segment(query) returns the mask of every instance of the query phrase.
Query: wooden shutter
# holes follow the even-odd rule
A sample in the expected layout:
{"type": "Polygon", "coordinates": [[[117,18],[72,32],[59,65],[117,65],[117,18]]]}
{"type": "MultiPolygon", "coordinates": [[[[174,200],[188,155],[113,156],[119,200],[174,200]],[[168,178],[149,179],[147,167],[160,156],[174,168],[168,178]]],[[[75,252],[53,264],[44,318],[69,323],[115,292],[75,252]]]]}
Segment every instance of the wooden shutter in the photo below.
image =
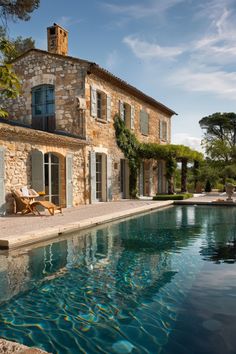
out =
{"type": "Polygon", "coordinates": [[[125,121],[124,120],[124,103],[121,101],[119,101],[119,112],[121,120],[125,121]]]}
{"type": "Polygon", "coordinates": [[[149,117],[148,113],[142,110],[140,112],[140,130],[142,134],[147,135],[148,135],[149,129],[149,117]]]}
{"type": "Polygon", "coordinates": [[[163,121],[163,125],[164,135],[163,136],[164,140],[167,140],[167,122],[163,121]]]}
{"type": "Polygon", "coordinates": [[[45,186],[44,167],[44,156],[42,152],[38,150],[33,150],[31,154],[32,166],[32,188],[39,192],[39,191],[43,191],[45,190],[45,186]]]}
{"type": "Polygon", "coordinates": [[[67,208],[72,207],[73,205],[73,155],[71,154],[67,154],[66,159],[66,204],[67,208]]]}
{"type": "Polygon", "coordinates": [[[5,149],[4,147],[0,147],[0,215],[4,213],[5,211],[5,149]]]}
{"type": "Polygon", "coordinates": [[[144,180],[143,166],[143,162],[141,162],[140,167],[139,182],[139,195],[142,196],[143,196],[144,188],[143,180],[144,180]]]}
{"type": "Polygon", "coordinates": [[[44,127],[44,117],[40,116],[32,116],[32,124],[31,122],[32,128],[39,130],[45,130],[44,127]]]}
{"type": "Polygon", "coordinates": [[[96,90],[95,88],[91,86],[91,98],[90,96],[91,104],[91,116],[95,118],[97,117],[97,95],[96,90]]]}
{"type": "Polygon", "coordinates": [[[112,158],[111,156],[107,156],[107,201],[111,201],[112,199],[112,158]]]}
{"type": "Polygon", "coordinates": [[[131,124],[130,122],[131,125],[130,126],[132,130],[134,129],[134,125],[135,115],[135,107],[133,106],[131,106],[131,124]]]}
{"type": "Polygon", "coordinates": [[[90,190],[91,192],[90,197],[91,203],[95,203],[96,201],[96,154],[94,150],[90,151],[90,190]]]}
{"type": "Polygon", "coordinates": [[[107,121],[109,122],[111,119],[111,97],[109,96],[107,96],[107,106],[106,104],[107,110],[107,121]]]}
{"type": "Polygon", "coordinates": [[[47,119],[47,131],[52,132],[54,132],[56,127],[56,124],[55,115],[51,115],[53,116],[48,116],[47,119]]]}
{"type": "Polygon", "coordinates": [[[158,193],[162,193],[163,191],[163,165],[162,161],[159,161],[158,164],[158,193]]]}
{"type": "Polygon", "coordinates": [[[163,139],[163,129],[162,122],[160,119],[159,124],[159,138],[162,139],[163,139]]]}

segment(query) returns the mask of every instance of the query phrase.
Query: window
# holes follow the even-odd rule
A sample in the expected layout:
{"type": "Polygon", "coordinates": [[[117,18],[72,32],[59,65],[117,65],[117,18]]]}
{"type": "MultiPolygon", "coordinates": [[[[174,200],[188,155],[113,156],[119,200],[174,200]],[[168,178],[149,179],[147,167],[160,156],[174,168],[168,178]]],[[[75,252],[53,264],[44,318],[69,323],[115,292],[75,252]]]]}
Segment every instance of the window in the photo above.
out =
{"type": "Polygon", "coordinates": [[[54,85],[41,85],[33,88],[32,93],[32,127],[36,129],[47,131],[55,131],[55,106],[54,89],[54,85]]]}
{"type": "Polygon", "coordinates": [[[159,132],[159,136],[161,140],[163,140],[167,141],[167,122],[162,120],[160,120],[159,132]]]}
{"type": "Polygon", "coordinates": [[[146,111],[142,110],[140,112],[140,132],[144,135],[148,135],[149,131],[149,115],[146,111]]]}
{"type": "Polygon", "coordinates": [[[45,194],[45,199],[50,201],[57,205],[59,205],[59,158],[55,155],[51,153],[48,153],[44,155],[44,172],[45,190],[46,196],[45,194]]]}
{"type": "Polygon", "coordinates": [[[134,106],[131,106],[130,104],[120,101],[119,102],[119,114],[121,119],[125,122],[125,126],[129,129],[134,129],[134,125],[135,111],[134,106]]]}
{"type": "Polygon", "coordinates": [[[111,116],[111,98],[105,93],[92,87],[91,88],[91,116],[98,119],[105,121],[109,121],[111,116]]]}

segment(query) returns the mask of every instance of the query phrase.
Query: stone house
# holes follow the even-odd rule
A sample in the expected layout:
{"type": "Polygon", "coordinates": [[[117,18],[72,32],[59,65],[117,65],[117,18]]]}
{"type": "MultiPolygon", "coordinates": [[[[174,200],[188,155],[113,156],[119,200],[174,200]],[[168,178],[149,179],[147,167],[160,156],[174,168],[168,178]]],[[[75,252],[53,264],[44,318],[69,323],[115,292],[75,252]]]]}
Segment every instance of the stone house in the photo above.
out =
{"type": "MultiPolygon", "coordinates": [[[[12,187],[27,185],[39,191],[45,191],[46,199],[66,207],[101,201],[118,200],[122,198],[129,198],[129,171],[128,162],[117,145],[113,123],[114,115],[118,113],[140,142],[154,142],[162,144],[170,143],[171,129],[171,118],[175,113],[174,111],[135,88],[94,63],[76,58],[67,56],[68,32],[58,25],[54,25],[48,28],[48,51],[32,49],[20,56],[13,62],[14,70],[20,78],[22,84],[20,96],[16,99],[2,102],[9,113],[9,118],[0,120],[0,206],[4,207],[5,197],[12,187]]],[[[143,161],[140,168],[139,185],[139,194],[147,196],[166,191],[165,170],[165,162],[143,161]]]]}

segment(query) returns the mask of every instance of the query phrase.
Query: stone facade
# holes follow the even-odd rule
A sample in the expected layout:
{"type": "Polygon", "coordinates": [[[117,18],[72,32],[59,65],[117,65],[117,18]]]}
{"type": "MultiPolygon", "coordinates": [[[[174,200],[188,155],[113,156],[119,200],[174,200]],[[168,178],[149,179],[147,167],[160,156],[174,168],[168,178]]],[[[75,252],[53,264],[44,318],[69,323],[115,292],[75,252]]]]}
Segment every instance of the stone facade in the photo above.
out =
{"type": "MultiPolygon", "coordinates": [[[[33,185],[32,174],[32,152],[36,150],[44,154],[51,153],[59,157],[60,172],[59,183],[60,204],[67,207],[69,193],[71,193],[73,206],[97,201],[116,200],[129,197],[129,171],[128,164],[123,154],[116,144],[114,125],[114,116],[118,114],[125,119],[129,127],[140,142],[146,142],[163,144],[170,143],[172,110],[139,91],[93,63],[74,58],[33,49],[14,61],[14,68],[22,83],[21,95],[16,99],[3,102],[9,114],[10,125],[5,122],[0,125],[0,131],[4,132],[0,138],[0,147],[5,148],[4,153],[5,164],[4,185],[5,193],[10,192],[12,187],[20,185],[33,185]],[[34,127],[33,99],[33,91],[39,87],[52,87],[54,96],[53,102],[55,125],[52,130],[34,127]],[[165,134],[160,132],[165,128],[165,134]],[[68,161],[67,156],[72,157],[68,161]]],[[[166,190],[165,173],[165,167],[163,162],[147,161],[140,167],[139,190],[140,195],[152,195],[166,190]]],[[[52,177],[52,189],[54,182],[52,177]]]]}

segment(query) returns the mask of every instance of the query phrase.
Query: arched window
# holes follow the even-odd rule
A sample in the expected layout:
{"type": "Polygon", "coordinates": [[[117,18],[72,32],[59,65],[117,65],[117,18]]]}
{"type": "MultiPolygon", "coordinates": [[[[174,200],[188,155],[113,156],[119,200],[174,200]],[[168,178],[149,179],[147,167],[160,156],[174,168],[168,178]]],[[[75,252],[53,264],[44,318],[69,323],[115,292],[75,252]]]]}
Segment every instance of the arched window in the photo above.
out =
{"type": "Polygon", "coordinates": [[[41,85],[33,88],[32,91],[32,127],[36,129],[53,132],[55,129],[55,104],[54,85],[41,85]]]}

